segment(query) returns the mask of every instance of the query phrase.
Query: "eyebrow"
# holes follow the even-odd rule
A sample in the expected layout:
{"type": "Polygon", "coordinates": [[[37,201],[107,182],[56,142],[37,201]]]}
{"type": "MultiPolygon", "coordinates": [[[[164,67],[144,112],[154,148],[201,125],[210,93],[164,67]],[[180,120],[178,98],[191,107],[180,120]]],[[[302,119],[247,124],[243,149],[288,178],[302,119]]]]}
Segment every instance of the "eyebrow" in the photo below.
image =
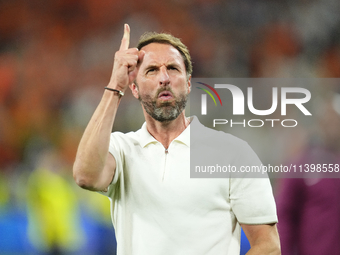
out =
{"type": "Polygon", "coordinates": [[[180,67],[180,65],[176,63],[170,63],[166,66],[169,67],[174,67],[179,69],[180,67]]]}
{"type": "MultiPolygon", "coordinates": [[[[159,68],[159,65],[157,64],[151,64],[147,66],[146,65],[145,70],[155,69],[159,68]]],[[[166,64],[166,67],[173,67],[180,68],[180,65],[179,64],[174,62],[170,62],[169,64],[166,64]]]]}
{"type": "Polygon", "coordinates": [[[146,65],[145,70],[155,69],[159,68],[159,65],[153,64],[151,64],[147,66],[146,65]]]}

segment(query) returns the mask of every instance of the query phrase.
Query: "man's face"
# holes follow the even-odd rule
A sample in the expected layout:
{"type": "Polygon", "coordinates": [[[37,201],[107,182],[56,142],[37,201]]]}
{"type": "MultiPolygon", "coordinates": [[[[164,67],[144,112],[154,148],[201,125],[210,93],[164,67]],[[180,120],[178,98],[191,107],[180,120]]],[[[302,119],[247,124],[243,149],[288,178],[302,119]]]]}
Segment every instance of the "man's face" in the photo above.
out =
{"type": "Polygon", "coordinates": [[[135,97],[140,100],[145,111],[156,120],[162,122],[170,121],[176,119],[179,115],[184,110],[191,87],[190,80],[187,76],[183,58],[179,52],[173,46],[166,44],[152,43],[142,48],[145,52],[144,57],[138,68],[139,68],[136,80],[136,86],[132,86],[132,91],[135,97]]]}

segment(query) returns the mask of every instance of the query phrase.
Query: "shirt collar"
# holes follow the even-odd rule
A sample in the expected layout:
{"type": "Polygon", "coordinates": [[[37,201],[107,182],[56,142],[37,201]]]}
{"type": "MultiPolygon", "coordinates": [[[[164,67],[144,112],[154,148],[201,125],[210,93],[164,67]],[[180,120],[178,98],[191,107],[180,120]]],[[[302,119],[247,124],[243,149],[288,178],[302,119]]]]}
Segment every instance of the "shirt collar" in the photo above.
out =
{"type": "MultiPolygon", "coordinates": [[[[196,116],[192,116],[194,117],[189,117],[190,123],[186,129],[177,137],[173,140],[179,142],[180,142],[188,146],[189,148],[190,144],[190,127],[191,123],[198,121],[196,116]]],[[[141,136],[140,143],[142,147],[144,147],[151,143],[158,143],[158,142],[148,131],[146,126],[146,122],[144,122],[141,128],[141,136]]]]}
{"type": "Polygon", "coordinates": [[[146,122],[144,122],[142,126],[140,131],[141,131],[140,143],[142,147],[144,147],[151,143],[155,143],[159,142],[148,132],[146,125],[146,122]]]}

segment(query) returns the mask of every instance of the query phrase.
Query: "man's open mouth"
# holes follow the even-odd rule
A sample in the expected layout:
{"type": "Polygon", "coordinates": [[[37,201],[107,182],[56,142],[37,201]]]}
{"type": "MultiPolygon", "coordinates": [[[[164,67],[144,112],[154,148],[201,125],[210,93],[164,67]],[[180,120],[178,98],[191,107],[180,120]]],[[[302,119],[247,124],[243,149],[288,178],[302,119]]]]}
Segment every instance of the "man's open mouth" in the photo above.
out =
{"type": "Polygon", "coordinates": [[[163,100],[169,100],[173,98],[173,96],[171,92],[169,91],[163,91],[159,93],[158,98],[161,98],[163,100]]]}

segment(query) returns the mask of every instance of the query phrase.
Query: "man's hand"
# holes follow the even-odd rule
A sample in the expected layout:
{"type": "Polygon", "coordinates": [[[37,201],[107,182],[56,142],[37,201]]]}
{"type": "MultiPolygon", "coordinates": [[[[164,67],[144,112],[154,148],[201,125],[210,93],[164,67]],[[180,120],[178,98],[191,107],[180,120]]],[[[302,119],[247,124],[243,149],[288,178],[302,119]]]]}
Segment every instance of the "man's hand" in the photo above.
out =
{"type": "Polygon", "coordinates": [[[129,48],[130,38],[130,28],[128,24],[124,24],[124,34],[121,43],[119,51],[117,51],[115,55],[113,69],[110,81],[108,87],[119,90],[124,92],[127,88],[135,79],[137,75],[138,70],[137,65],[143,58],[145,53],[144,51],[140,51],[136,48],[129,48]]]}

